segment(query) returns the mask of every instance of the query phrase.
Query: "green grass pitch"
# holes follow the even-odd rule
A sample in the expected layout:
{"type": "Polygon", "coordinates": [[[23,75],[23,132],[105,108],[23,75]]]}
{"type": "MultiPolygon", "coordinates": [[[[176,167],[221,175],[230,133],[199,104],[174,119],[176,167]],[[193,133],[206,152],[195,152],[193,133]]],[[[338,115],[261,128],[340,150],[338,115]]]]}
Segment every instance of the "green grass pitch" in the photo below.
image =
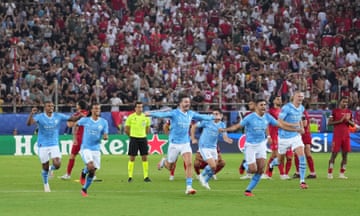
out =
{"type": "MultiPolygon", "coordinates": [[[[346,176],[350,178],[346,180],[337,178],[341,158],[337,157],[333,180],[326,179],[327,165],[329,153],[313,153],[318,178],[307,181],[309,189],[300,191],[298,180],[280,180],[276,169],[272,180],[261,180],[259,184],[254,191],[255,197],[244,197],[243,192],[249,181],[239,179],[238,167],[243,157],[241,154],[222,154],[227,163],[226,167],[217,175],[218,181],[210,181],[211,191],[204,189],[194,177],[193,187],[197,190],[197,194],[190,196],[184,194],[185,188],[184,173],[182,163],[178,165],[174,181],[169,181],[169,172],[165,170],[158,171],[156,165],[160,158],[157,154],[149,157],[151,183],[143,183],[141,160],[137,158],[134,171],[134,180],[131,184],[127,182],[127,163],[128,159],[127,155],[115,156],[102,156],[102,168],[97,173],[97,178],[104,180],[100,182],[94,182],[88,190],[89,197],[84,198],[80,194],[81,187],[77,181],[83,164],[78,156],[71,180],[65,181],[57,178],[65,173],[68,156],[63,156],[61,169],[55,172],[54,178],[50,180],[51,193],[44,193],[40,175],[40,162],[36,156],[25,156],[21,157],[9,156],[0,156],[1,175],[0,180],[0,216],[21,215],[66,215],[99,215],[103,216],[112,215],[124,215],[128,216],[143,215],[198,215],[226,215],[268,215],[285,216],[294,215],[325,216],[340,215],[347,216],[360,214],[360,172],[359,168],[360,160],[360,153],[350,153],[346,176]]],[[[293,175],[294,166],[289,174],[293,175]]]]}

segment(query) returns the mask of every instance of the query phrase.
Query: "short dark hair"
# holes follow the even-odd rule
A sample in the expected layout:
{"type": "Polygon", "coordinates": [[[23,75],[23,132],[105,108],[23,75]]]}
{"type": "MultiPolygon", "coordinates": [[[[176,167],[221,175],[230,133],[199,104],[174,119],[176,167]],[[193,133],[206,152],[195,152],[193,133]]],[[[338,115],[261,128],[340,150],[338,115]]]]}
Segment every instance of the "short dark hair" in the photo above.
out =
{"type": "Polygon", "coordinates": [[[262,103],[260,102],[265,102],[266,104],[266,100],[263,98],[259,98],[254,102],[257,104],[262,103]]]}
{"type": "Polygon", "coordinates": [[[134,105],[134,109],[137,105],[142,105],[144,104],[140,101],[136,101],[134,105]]]}
{"type": "Polygon", "coordinates": [[[87,102],[83,100],[79,100],[81,101],[78,101],[78,106],[79,104],[80,109],[84,109],[82,110],[87,109],[87,102]]]}
{"type": "Polygon", "coordinates": [[[97,102],[95,102],[91,104],[90,106],[91,110],[94,106],[97,106],[101,104],[97,102]]]}
{"type": "Polygon", "coordinates": [[[187,95],[188,94],[180,93],[178,97],[179,101],[180,104],[184,98],[191,98],[187,95]]]}
{"type": "Polygon", "coordinates": [[[223,113],[222,109],[221,109],[217,107],[212,110],[215,111],[216,111],[220,113],[220,114],[224,114],[223,113]]]}

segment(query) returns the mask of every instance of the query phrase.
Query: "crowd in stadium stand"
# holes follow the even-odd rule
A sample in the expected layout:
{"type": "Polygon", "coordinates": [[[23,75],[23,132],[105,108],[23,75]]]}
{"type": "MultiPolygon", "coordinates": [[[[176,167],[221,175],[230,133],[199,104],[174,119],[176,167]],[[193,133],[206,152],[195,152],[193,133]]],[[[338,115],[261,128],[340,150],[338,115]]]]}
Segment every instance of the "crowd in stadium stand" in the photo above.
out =
{"type": "Polygon", "coordinates": [[[31,106],[40,105],[47,99],[54,100],[56,90],[59,104],[64,104],[60,111],[69,111],[80,98],[110,105],[108,111],[127,110],[132,108],[125,105],[141,99],[146,105],[144,110],[161,108],[162,104],[176,104],[178,92],[186,92],[192,96],[194,109],[207,111],[212,105],[222,100],[224,110],[240,109],[239,105],[258,97],[268,98],[279,93],[287,102],[295,90],[305,91],[305,99],[311,103],[324,105],[319,108],[328,107],[341,96],[349,96],[351,109],[359,106],[360,86],[360,4],[359,0],[216,0],[139,0],[135,1],[117,0],[30,0],[25,1],[0,1],[0,65],[1,87],[0,103],[4,112],[13,112],[12,104],[17,103],[19,112],[27,112],[31,106]]]}

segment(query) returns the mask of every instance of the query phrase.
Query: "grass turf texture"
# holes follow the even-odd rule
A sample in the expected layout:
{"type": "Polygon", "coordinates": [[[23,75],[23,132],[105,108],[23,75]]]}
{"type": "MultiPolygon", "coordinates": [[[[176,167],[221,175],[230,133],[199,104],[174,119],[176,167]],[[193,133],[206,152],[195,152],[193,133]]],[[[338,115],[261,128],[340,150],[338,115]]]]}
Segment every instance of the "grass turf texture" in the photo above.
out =
{"type": "MultiPolygon", "coordinates": [[[[120,215],[250,215],[275,215],[279,216],[300,215],[348,215],[360,215],[359,199],[360,195],[360,174],[359,170],[360,158],[360,153],[350,153],[349,158],[347,180],[338,179],[340,157],[337,158],[334,173],[334,180],[327,179],[327,163],[330,155],[326,153],[313,154],[318,178],[307,180],[310,189],[304,190],[299,190],[299,179],[280,180],[275,167],[273,180],[261,180],[259,184],[254,191],[255,197],[245,197],[243,193],[249,181],[239,179],[238,167],[243,157],[241,154],[224,154],[223,156],[227,163],[226,167],[217,175],[218,181],[210,181],[211,190],[207,192],[194,177],[193,187],[197,190],[197,195],[184,195],[185,187],[184,174],[182,162],[178,164],[174,181],[169,181],[169,172],[165,170],[157,171],[156,164],[161,159],[159,155],[149,156],[150,165],[149,171],[152,182],[148,183],[143,182],[141,159],[138,157],[135,163],[134,174],[134,180],[131,184],[127,182],[127,156],[102,156],[102,168],[97,173],[97,178],[102,179],[102,182],[94,182],[88,190],[89,197],[84,198],[80,194],[81,185],[77,182],[83,163],[78,156],[71,180],[62,180],[57,178],[65,173],[68,156],[64,156],[61,169],[55,172],[54,178],[50,180],[51,193],[44,193],[40,175],[40,163],[36,156],[15,157],[11,156],[0,156],[1,177],[0,192],[0,211],[2,216],[15,215],[120,215]]],[[[293,175],[294,166],[289,174],[293,175]]]]}

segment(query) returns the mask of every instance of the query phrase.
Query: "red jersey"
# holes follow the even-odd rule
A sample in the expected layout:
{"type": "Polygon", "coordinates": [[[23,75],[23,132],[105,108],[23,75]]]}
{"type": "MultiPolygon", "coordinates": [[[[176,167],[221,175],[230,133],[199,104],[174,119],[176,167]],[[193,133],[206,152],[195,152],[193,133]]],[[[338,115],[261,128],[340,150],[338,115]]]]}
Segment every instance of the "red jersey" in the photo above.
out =
{"type": "MultiPolygon", "coordinates": [[[[270,125],[268,126],[269,128],[269,135],[270,135],[272,140],[274,141],[275,139],[277,142],[278,136],[278,128],[279,127],[270,125]]],[[[277,120],[281,110],[281,108],[279,108],[271,107],[268,112],[272,116],[277,120]]]]}
{"type": "MultiPolygon", "coordinates": [[[[338,136],[342,137],[343,136],[350,136],[349,130],[348,125],[349,127],[349,123],[345,120],[344,121],[338,124],[334,124],[334,137],[338,136]]],[[[335,108],[337,109],[333,109],[331,117],[332,117],[333,121],[339,121],[345,115],[350,115],[350,119],[352,119],[352,113],[349,109],[345,109],[335,108]]]]}
{"type": "Polygon", "coordinates": [[[308,112],[305,110],[303,113],[303,117],[302,119],[307,121],[306,126],[304,126],[304,134],[302,134],[302,140],[304,144],[311,144],[312,139],[310,131],[310,118],[308,112]]]}

